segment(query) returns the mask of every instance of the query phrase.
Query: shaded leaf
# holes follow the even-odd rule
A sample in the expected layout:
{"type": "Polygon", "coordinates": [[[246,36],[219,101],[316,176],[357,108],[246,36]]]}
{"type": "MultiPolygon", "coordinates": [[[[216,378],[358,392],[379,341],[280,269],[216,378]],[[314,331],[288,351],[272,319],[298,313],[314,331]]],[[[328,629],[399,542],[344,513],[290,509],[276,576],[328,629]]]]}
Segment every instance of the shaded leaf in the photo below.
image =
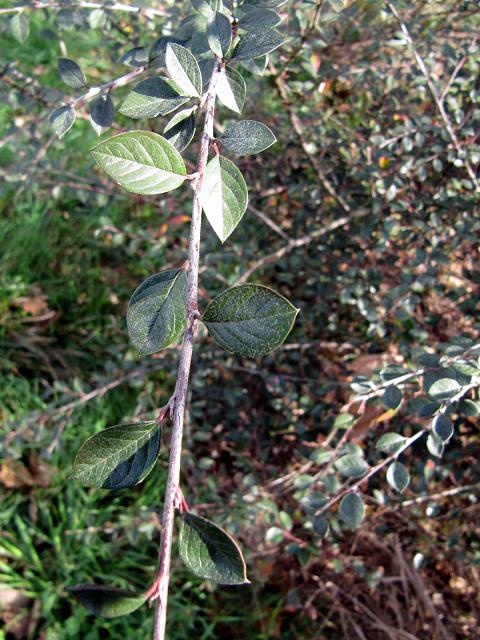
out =
{"type": "Polygon", "coordinates": [[[57,63],[58,72],[63,82],[75,89],[79,89],[87,86],[85,77],[79,65],[73,60],[66,58],[58,58],[57,63]]]}
{"type": "Polygon", "coordinates": [[[191,0],[193,6],[198,12],[207,17],[211,17],[216,11],[220,11],[223,5],[222,0],[191,0]]]}
{"type": "Polygon", "coordinates": [[[234,153],[241,155],[245,155],[258,153],[268,148],[277,141],[272,131],[263,123],[252,120],[242,120],[228,127],[220,137],[222,145],[222,149],[234,153]]]}
{"type": "Polygon", "coordinates": [[[215,12],[209,22],[207,32],[208,41],[210,48],[214,54],[220,58],[224,58],[229,48],[232,41],[232,27],[229,19],[224,15],[218,12],[215,12]]]}
{"type": "Polygon", "coordinates": [[[182,517],[179,541],[180,554],[187,567],[197,576],[211,580],[219,584],[230,585],[240,585],[249,583],[246,574],[246,566],[240,549],[234,539],[221,528],[204,518],[186,512],[182,517]]]}
{"type": "Polygon", "coordinates": [[[434,418],[432,427],[434,435],[443,443],[448,442],[453,435],[454,431],[453,424],[449,417],[444,414],[440,414],[434,418]]]}
{"type": "Polygon", "coordinates": [[[349,493],[343,497],[340,503],[339,510],[339,515],[342,520],[350,529],[355,530],[363,520],[365,515],[365,507],[362,499],[357,493],[349,493]]]}
{"type": "Polygon", "coordinates": [[[327,537],[329,530],[329,524],[327,519],[323,515],[319,515],[314,518],[313,523],[313,528],[316,533],[322,537],[327,537]]]}
{"type": "Polygon", "coordinates": [[[455,395],[461,390],[461,386],[455,379],[451,378],[442,378],[437,380],[429,387],[428,392],[430,396],[439,400],[449,399],[455,395]]]}
{"type": "Polygon", "coordinates": [[[233,52],[232,59],[237,60],[247,60],[256,58],[267,54],[281,46],[285,41],[282,35],[273,29],[263,29],[259,31],[250,31],[241,37],[233,52]]]}
{"type": "Polygon", "coordinates": [[[369,469],[369,465],[362,456],[348,454],[340,457],[334,464],[335,468],[343,475],[347,477],[358,477],[364,474],[369,469]]]}
{"type": "Polygon", "coordinates": [[[75,111],[69,104],[68,106],[64,106],[54,110],[51,114],[50,119],[51,124],[54,131],[59,138],[62,138],[65,134],[72,126],[75,120],[75,111]]]}
{"type": "Polygon", "coordinates": [[[89,613],[99,616],[109,618],[113,618],[128,614],[138,609],[147,599],[146,595],[142,594],[138,594],[125,590],[116,589],[103,586],[85,584],[73,587],[69,590],[79,603],[85,607],[89,613]]]}
{"type": "Polygon", "coordinates": [[[227,239],[239,223],[246,210],[248,198],[247,186],[239,169],[229,160],[221,156],[216,156],[209,161],[206,168],[200,196],[203,209],[211,226],[222,242],[227,239]]]}
{"type": "Polygon", "coordinates": [[[426,444],[427,448],[431,455],[440,458],[442,457],[444,452],[445,446],[443,442],[433,433],[430,433],[427,438],[426,444]]]}
{"type": "Polygon", "coordinates": [[[186,171],[184,162],[177,150],[166,140],[158,134],[141,131],[132,131],[114,136],[102,141],[91,150],[96,162],[119,184],[126,190],[134,193],[150,195],[171,191],[181,185],[185,179],[186,171]]]}
{"type": "Polygon", "coordinates": [[[148,63],[150,50],[149,47],[134,47],[123,54],[117,63],[122,64],[132,67],[137,67],[142,66],[148,63]]]}
{"type": "Polygon", "coordinates": [[[200,97],[202,89],[201,72],[197,61],[191,52],[180,44],[173,43],[169,43],[166,49],[166,53],[165,57],[167,70],[172,79],[184,95],[192,97],[200,97]]]}
{"type": "Polygon", "coordinates": [[[288,300],[276,292],[262,285],[244,284],[229,289],[222,293],[209,303],[202,318],[209,332],[222,347],[229,351],[250,357],[262,356],[270,352],[282,344],[290,332],[298,311],[288,300]]]}
{"type": "Polygon", "coordinates": [[[241,65],[245,68],[251,73],[255,75],[262,76],[266,69],[268,62],[268,56],[264,55],[252,60],[241,60],[241,65]]]}
{"type": "Polygon", "coordinates": [[[10,20],[10,30],[15,39],[22,44],[27,40],[29,34],[30,28],[29,18],[22,12],[17,12],[10,20]]]}
{"type": "Polygon", "coordinates": [[[190,143],[195,133],[195,115],[196,107],[190,109],[186,109],[176,113],[173,117],[167,124],[164,130],[164,137],[180,152],[184,150],[190,143]]]}
{"type": "MultiPolygon", "coordinates": [[[[281,22],[281,18],[279,14],[272,10],[263,8],[258,8],[258,9],[251,7],[239,21],[238,23],[238,27],[247,31],[255,31],[264,28],[271,28],[276,26],[281,22]]],[[[248,5],[244,6],[248,8],[248,5]]]]}
{"type": "Polygon", "coordinates": [[[155,117],[158,115],[166,115],[179,107],[189,100],[188,97],[179,95],[176,86],[169,80],[156,75],[140,82],[133,89],[126,97],[119,110],[124,115],[131,117],[135,119],[147,117],[155,117]]]}
{"type": "Polygon", "coordinates": [[[233,69],[227,67],[226,69],[222,69],[217,82],[217,97],[224,106],[237,113],[241,113],[245,101],[246,93],[246,88],[245,81],[239,73],[233,69]]]}
{"type": "Polygon", "coordinates": [[[389,467],[386,474],[387,480],[391,487],[400,493],[402,493],[408,487],[410,480],[410,475],[408,470],[402,463],[398,461],[394,461],[389,467]]]}
{"type": "Polygon", "coordinates": [[[248,5],[255,6],[253,7],[272,8],[279,7],[285,4],[288,0],[245,0],[245,4],[248,5]]]}
{"type": "Polygon", "coordinates": [[[150,472],[154,466],[160,449],[160,426],[154,421],[140,423],[120,425],[109,427],[92,436],[82,445],[75,459],[73,469],[73,477],[84,486],[115,490],[132,486],[141,482],[150,472]]]}
{"type": "Polygon", "coordinates": [[[110,127],[113,121],[115,113],[113,102],[109,95],[103,95],[94,100],[91,104],[90,109],[90,115],[92,122],[98,133],[102,132],[102,129],[110,127]]]}
{"type": "Polygon", "coordinates": [[[185,269],[171,269],[152,275],[142,282],[134,292],[128,304],[127,317],[127,326],[131,341],[142,356],[154,353],[176,341],[180,337],[184,330],[186,322],[186,294],[187,278],[185,269]]]}
{"type": "Polygon", "coordinates": [[[395,409],[400,405],[403,395],[401,390],[397,387],[391,384],[385,391],[383,397],[383,401],[388,408],[395,409]]]}
{"type": "Polygon", "coordinates": [[[394,453],[402,447],[406,440],[406,438],[401,435],[397,433],[391,432],[387,432],[380,437],[375,446],[379,450],[386,453],[394,453]]]}

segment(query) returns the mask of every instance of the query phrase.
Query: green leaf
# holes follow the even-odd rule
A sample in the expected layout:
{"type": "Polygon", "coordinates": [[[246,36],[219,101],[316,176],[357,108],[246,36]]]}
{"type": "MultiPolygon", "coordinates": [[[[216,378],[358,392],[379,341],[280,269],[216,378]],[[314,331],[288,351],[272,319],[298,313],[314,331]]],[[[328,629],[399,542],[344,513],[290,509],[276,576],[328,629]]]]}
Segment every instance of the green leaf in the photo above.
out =
{"type": "Polygon", "coordinates": [[[322,492],[316,491],[311,491],[301,498],[300,502],[303,508],[308,512],[314,512],[323,506],[328,502],[328,498],[326,494],[322,492]]]}
{"type": "Polygon", "coordinates": [[[276,27],[281,21],[280,15],[273,10],[260,8],[258,9],[252,7],[251,9],[247,11],[243,17],[238,21],[238,27],[247,31],[257,31],[260,29],[276,27]]]}
{"type": "Polygon", "coordinates": [[[190,143],[195,133],[195,115],[196,107],[192,108],[186,109],[176,113],[173,117],[167,124],[164,130],[164,137],[180,152],[184,150],[190,143]]]}
{"type": "Polygon", "coordinates": [[[269,353],[282,344],[290,332],[298,311],[287,299],[265,286],[252,284],[244,284],[229,289],[222,293],[209,303],[202,318],[209,332],[222,347],[229,351],[250,357],[262,356],[269,353]]]}
{"type": "Polygon", "coordinates": [[[266,543],[273,545],[278,545],[283,541],[284,537],[284,533],[282,529],[278,527],[274,526],[266,530],[265,539],[266,543]]]}
{"type": "Polygon", "coordinates": [[[149,47],[134,47],[123,54],[117,63],[136,68],[147,64],[149,60],[149,55],[150,51],[149,47]]]}
{"type": "Polygon", "coordinates": [[[397,433],[391,432],[387,432],[380,437],[375,446],[377,450],[387,453],[393,453],[400,449],[406,441],[406,438],[401,435],[397,433]]]}
{"type": "Polygon", "coordinates": [[[207,32],[208,41],[210,48],[214,54],[220,58],[224,58],[232,42],[232,27],[229,19],[224,15],[218,12],[216,12],[211,18],[208,25],[207,32]]]}
{"type": "Polygon", "coordinates": [[[172,43],[168,43],[166,50],[166,65],[169,75],[184,95],[192,97],[201,97],[202,87],[201,72],[197,61],[191,52],[180,44],[172,43]]]}
{"type": "Polygon", "coordinates": [[[128,304],[127,317],[127,325],[130,338],[141,356],[152,354],[176,341],[182,334],[186,325],[187,283],[187,278],[185,269],[171,269],[151,276],[141,283],[134,292],[128,304]]]}
{"type": "Polygon", "coordinates": [[[126,97],[119,110],[124,115],[137,119],[147,117],[155,117],[158,115],[166,115],[175,110],[189,100],[188,97],[179,95],[176,87],[172,81],[158,76],[154,76],[139,82],[126,97]]]}
{"type": "Polygon", "coordinates": [[[229,160],[221,156],[216,156],[209,161],[206,168],[200,196],[203,209],[212,227],[222,242],[227,239],[239,223],[246,210],[248,199],[247,187],[244,178],[236,166],[229,160]]]}
{"type": "Polygon", "coordinates": [[[57,62],[58,72],[63,82],[75,89],[79,89],[87,86],[86,79],[79,65],[73,60],[66,58],[58,58],[57,62]]]}
{"type": "Polygon", "coordinates": [[[224,68],[219,75],[217,83],[217,97],[224,106],[237,113],[241,113],[245,101],[246,93],[246,87],[244,79],[238,72],[228,66],[225,70],[224,68]]]}
{"type": "Polygon", "coordinates": [[[244,5],[250,5],[255,7],[268,8],[273,8],[281,6],[287,2],[287,0],[245,0],[244,5]]]}
{"type": "Polygon", "coordinates": [[[182,522],[180,530],[179,545],[181,558],[189,569],[197,576],[214,581],[219,584],[230,585],[240,585],[249,583],[246,574],[246,566],[240,549],[234,539],[221,528],[204,518],[186,512],[182,517],[182,522]]]}
{"type": "Polygon", "coordinates": [[[136,610],[147,600],[147,596],[143,594],[137,594],[130,591],[117,589],[91,584],[86,584],[73,587],[69,590],[79,603],[85,607],[89,613],[106,618],[114,618],[131,613],[136,610]]]}
{"type": "Polygon", "coordinates": [[[119,184],[128,191],[139,194],[151,195],[170,191],[181,185],[185,179],[186,171],[184,161],[176,149],[166,140],[158,134],[142,131],[130,131],[109,138],[101,142],[91,150],[96,162],[119,184]]]}
{"type": "Polygon", "coordinates": [[[349,493],[343,497],[340,503],[339,510],[339,515],[342,520],[351,530],[355,530],[363,520],[365,515],[365,507],[362,499],[357,493],[349,493]]]}
{"type": "Polygon", "coordinates": [[[90,110],[90,115],[92,123],[97,132],[100,133],[105,128],[110,127],[113,121],[115,113],[113,102],[108,94],[99,97],[91,103],[90,110]]]}
{"type": "Polygon", "coordinates": [[[198,12],[207,17],[211,17],[216,11],[220,11],[223,7],[222,0],[191,0],[193,6],[198,12]]]}
{"type": "Polygon", "coordinates": [[[252,60],[242,60],[241,65],[251,73],[255,75],[262,76],[266,69],[268,62],[268,55],[264,55],[252,60]]]}
{"type": "Polygon", "coordinates": [[[241,155],[256,154],[270,147],[276,142],[276,138],[272,131],[263,123],[252,120],[242,120],[226,128],[228,129],[219,137],[223,148],[221,149],[241,155]]]}
{"type": "Polygon", "coordinates": [[[65,134],[72,126],[75,120],[75,112],[73,108],[69,105],[55,109],[50,116],[50,121],[53,129],[56,134],[61,139],[65,134]]]}
{"type": "Polygon", "coordinates": [[[104,27],[107,23],[108,17],[106,12],[102,9],[93,9],[89,14],[88,19],[89,25],[91,29],[100,29],[104,27]]]}
{"type": "Polygon", "coordinates": [[[30,28],[29,18],[22,12],[17,12],[10,20],[10,30],[12,34],[17,41],[22,44],[27,40],[29,34],[30,28]]]}
{"type": "Polygon", "coordinates": [[[285,41],[282,35],[272,28],[259,31],[251,31],[242,36],[235,48],[232,56],[232,60],[250,60],[267,54],[281,46],[285,41]]]}
{"type": "Polygon", "coordinates": [[[435,457],[441,458],[443,455],[445,447],[444,443],[433,433],[430,433],[427,438],[426,444],[427,448],[431,455],[435,457]]]}
{"type": "Polygon", "coordinates": [[[443,400],[451,398],[455,395],[461,390],[461,386],[455,379],[451,378],[442,378],[437,380],[430,386],[428,390],[428,394],[432,397],[438,400],[443,400]]]}
{"type": "Polygon", "coordinates": [[[400,493],[402,493],[408,487],[410,480],[410,475],[408,469],[401,463],[395,460],[389,467],[386,474],[387,480],[391,487],[400,493]]]}
{"type": "Polygon", "coordinates": [[[339,458],[334,464],[337,471],[347,477],[360,477],[369,469],[369,465],[361,456],[348,454],[339,458]]]}
{"type": "Polygon", "coordinates": [[[327,519],[323,515],[319,515],[314,518],[313,523],[313,528],[316,533],[322,537],[327,537],[329,530],[329,524],[327,519]]]}
{"type": "Polygon", "coordinates": [[[383,397],[383,401],[388,408],[395,409],[399,406],[402,400],[403,395],[401,390],[397,386],[392,385],[387,387],[384,393],[383,397]]]}
{"type": "Polygon", "coordinates": [[[160,426],[154,421],[140,423],[120,425],[107,428],[92,436],[82,445],[75,459],[73,469],[73,477],[81,484],[85,486],[114,490],[129,487],[140,483],[150,472],[155,464],[160,446],[160,426]]]}
{"type": "Polygon", "coordinates": [[[453,435],[454,431],[453,424],[449,417],[444,414],[440,414],[435,417],[432,427],[433,432],[442,443],[445,443],[449,441],[453,435]]]}

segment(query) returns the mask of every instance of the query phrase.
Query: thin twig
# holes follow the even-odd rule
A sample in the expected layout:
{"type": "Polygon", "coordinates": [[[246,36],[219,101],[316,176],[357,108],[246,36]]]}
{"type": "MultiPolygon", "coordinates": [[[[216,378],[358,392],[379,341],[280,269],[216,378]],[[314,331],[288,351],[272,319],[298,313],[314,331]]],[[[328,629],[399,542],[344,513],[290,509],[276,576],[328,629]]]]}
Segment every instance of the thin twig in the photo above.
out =
{"type": "Polygon", "coordinates": [[[72,9],[77,8],[100,9],[107,11],[127,12],[141,14],[148,16],[165,16],[169,14],[163,9],[159,9],[155,8],[130,5],[122,3],[112,3],[92,2],[85,0],[71,0],[68,2],[61,2],[53,0],[34,0],[29,4],[5,8],[0,8],[0,14],[9,14],[27,11],[51,8],[72,9]]]}
{"type": "MultiPolygon", "coordinates": [[[[458,138],[449,115],[446,110],[440,93],[429,71],[425,62],[418,51],[412,38],[408,28],[395,7],[389,0],[386,0],[386,4],[393,15],[395,17],[415,59],[420,70],[426,81],[435,103],[446,130],[454,147],[459,154],[463,154],[463,149],[458,138]]],[[[469,160],[465,157],[464,161],[467,172],[471,179],[477,191],[480,191],[480,183],[476,176],[475,171],[469,160]]]]}
{"type": "Polygon", "coordinates": [[[201,192],[213,129],[217,80],[221,70],[221,65],[217,63],[213,71],[204,103],[205,109],[205,119],[197,167],[198,176],[194,183],[194,190],[188,263],[187,298],[187,327],[183,337],[177,381],[172,401],[172,430],[167,484],[163,510],[162,527],[158,571],[154,582],[148,593],[151,599],[157,599],[153,640],[165,640],[166,617],[170,571],[170,562],[175,509],[179,487],[183,430],[185,409],[193,347],[193,342],[197,327],[198,308],[197,303],[201,221],[201,192]]]}

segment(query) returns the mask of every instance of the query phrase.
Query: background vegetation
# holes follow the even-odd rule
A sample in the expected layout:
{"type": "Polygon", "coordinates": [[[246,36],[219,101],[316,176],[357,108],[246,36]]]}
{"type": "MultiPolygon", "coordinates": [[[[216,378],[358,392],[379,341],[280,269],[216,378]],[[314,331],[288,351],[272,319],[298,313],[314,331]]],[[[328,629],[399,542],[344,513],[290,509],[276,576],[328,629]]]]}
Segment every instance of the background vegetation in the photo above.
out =
{"type": "MultiPolygon", "coordinates": [[[[185,441],[184,491],[199,513],[225,525],[241,540],[253,585],[239,588],[216,588],[193,577],[175,563],[169,613],[170,638],[343,639],[479,638],[480,596],[478,391],[473,387],[452,413],[456,430],[441,459],[418,442],[403,456],[413,480],[401,497],[389,487],[382,471],[364,486],[367,516],[355,533],[342,527],[333,508],[328,536],[323,537],[314,516],[323,492],[332,496],[345,481],[325,459],[331,451],[361,452],[371,463],[380,459],[373,443],[391,430],[409,436],[427,421],[423,403],[425,376],[406,383],[402,404],[393,410],[374,393],[368,402],[355,400],[389,363],[417,371],[419,352],[456,355],[469,348],[474,355],[479,325],[479,214],[475,178],[479,161],[479,4],[460,0],[395,2],[434,84],[458,145],[453,140],[439,106],[396,18],[382,0],[291,1],[280,9],[289,44],[273,56],[264,75],[250,78],[250,92],[242,116],[260,118],[276,132],[279,142],[262,155],[240,159],[251,195],[248,217],[222,248],[206,224],[203,233],[201,287],[202,303],[240,279],[269,284],[302,309],[286,346],[260,361],[245,361],[220,350],[203,333],[197,342],[185,441]]],[[[94,86],[126,72],[118,57],[134,46],[150,44],[190,10],[189,3],[161,2],[167,16],[107,12],[92,19],[92,9],[66,8],[30,12],[30,37],[21,45],[11,35],[8,16],[0,16],[2,51],[0,86],[0,256],[1,428],[0,509],[0,638],[150,638],[152,624],[147,609],[114,621],[91,618],[67,595],[68,586],[93,579],[144,589],[154,573],[167,458],[165,447],[155,473],[132,491],[114,493],[84,489],[70,480],[72,460],[81,443],[92,433],[133,418],[150,418],[172,392],[177,359],[175,347],[140,362],[128,342],[124,316],[129,294],[146,275],[185,259],[191,195],[142,198],[125,194],[94,168],[88,151],[97,138],[85,109],[62,141],[54,137],[47,118],[67,93],[56,73],[56,57],[67,55],[80,63],[94,86]]],[[[131,121],[119,115],[115,129],[133,128],[131,121]]],[[[112,95],[116,105],[128,91],[127,86],[112,95]]],[[[160,118],[146,125],[162,132],[160,118]]]]}

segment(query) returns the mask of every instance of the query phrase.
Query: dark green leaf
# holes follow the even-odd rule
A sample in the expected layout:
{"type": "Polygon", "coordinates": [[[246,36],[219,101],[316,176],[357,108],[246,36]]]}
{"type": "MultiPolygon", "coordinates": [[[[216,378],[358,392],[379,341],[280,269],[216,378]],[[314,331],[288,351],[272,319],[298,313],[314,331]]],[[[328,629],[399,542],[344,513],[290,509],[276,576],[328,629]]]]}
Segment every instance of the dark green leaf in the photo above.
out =
{"type": "Polygon", "coordinates": [[[388,408],[395,409],[400,405],[403,396],[401,390],[397,387],[393,385],[387,387],[384,393],[383,397],[383,401],[388,408]]]}
{"type": "Polygon", "coordinates": [[[253,284],[244,284],[229,289],[222,293],[209,303],[202,319],[210,333],[221,346],[229,351],[250,357],[262,356],[270,352],[282,344],[290,332],[298,311],[287,299],[267,287],[253,284]]]}
{"type": "Polygon", "coordinates": [[[361,476],[369,469],[369,465],[362,457],[355,455],[348,454],[339,458],[334,464],[335,468],[343,475],[347,477],[357,477],[361,476]]]}
{"type": "Polygon", "coordinates": [[[350,529],[355,530],[363,520],[365,515],[365,507],[362,499],[357,493],[349,493],[343,497],[340,503],[339,510],[339,515],[342,520],[350,529]]]}
{"type": "Polygon", "coordinates": [[[127,96],[119,110],[122,114],[136,119],[147,117],[155,117],[160,114],[165,116],[179,107],[189,100],[188,97],[179,95],[176,86],[169,80],[156,75],[140,82],[134,88],[127,96]]]}
{"type": "Polygon", "coordinates": [[[129,337],[141,356],[154,353],[176,341],[184,331],[186,320],[186,294],[187,278],[185,269],[171,269],[151,276],[141,283],[130,299],[127,312],[127,322],[129,337]]]}
{"type": "Polygon", "coordinates": [[[239,223],[246,210],[248,198],[246,183],[238,168],[229,160],[221,156],[214,156],[207,165],[200,196],[203,209],[211,226],[222,242],[227,239],[239,223]]]}
{"type": "Polygon", "coordinates": [[[127,66],[133,67],[137,67],[142,66],[148,63],[149,57],[149,47],[134,47],[126,52],[121,56],[119,60],[119,64],[123,64],[127,66]]]}
{"type": "Polygon", "coordinates": [[[229,67],[223,69],[219,76],[217,84],[217,96],[221,103],[226,107],[237,113],[241,113],[245,101],[246,93],[246,86],[243,77],[235,70],[229,67]]]}
{"type": "Polygon", "coordinates": [[[273,8],[281,6],[287,2],[287,0],[245,0],[244,5],[250,5],[256,7],[269,8],[273,8]]]}
{"type": "Polygon", "coordinates": [[[160,135],[153,133],[141,131],[132,131],[114,136],[103,141],[92,149],[92,154],[99,165],[117,182],[128,191],[139,194],[151,195],[170,191],[181,185],[185,179],[186,171],[184,161],[176,149],[160,135]]]}
{"type": "Polygon", "coordinates": [[[86,86],[86,79],[79,65],[73,60],[66,58],[58,58],[57,64],[60,77],[66,84],[75,89],[79,89],[86,86]]]}
{"type": "Polygon", "coordinates": [[[449,441],[452,436],[453,436],[454,430],[453,424],[449,417],[444,414],[440,414],[435,417],[433,424],[433,432],[441,442],[445,443],[449,441]]]}
{"type": "Polygon", "coordinates": [[[429,387],[428,392],[430,396],[439,400],[443,400],[451,398],[459,392],[462,386],[454,379],[450,378],[442,378],[437,380],[429,387]]]}
{"type": "Polygon", "coordinates": [[[193,6],[198,12],[207,17],[211,17],[216,11],[220,11],[223,5],[222,0],[191,0],[193,6]]]}
{"type": "Polygon", "coordinates": [[[232,59],[239,60],[250,60],[267,54],[281,46],[285,41],[282,35],[273,29],[263,29],[259,31],[251,31],[242,36],[235,48],[233,54],[232,59]]]}
{"type": "Polygon", "coordinates": [[[180,554],[187,567],[197,576],[211,580],[219,584],[230,585],[240,585],[249,583],[246,574],[246,566],[240,549],[234,539],[221,528],[204,518],[186,512],[182,517],[179,542],[180,554]]]}
{"type": "Polygon", "coordinates": [[[375,446],[379,450],[386,453],[394,453],[402,447],[406,440],[406,438],[397,433],[391,432],[387,432],[380,437],[375,446]]]}
{"type": "Polygon", "coordinates": [[[220,58],[224,58],[230,46],[232,39],[232,27],[229,19],[224,15],[218,12],[216,12],[209,21],[207,32],[208,41],[210,48],[214,54],[220,58]]]}
{"type": "Polygon", "coordinates": [[[311,491],[301,498],[300,502],[303,508],[308,512],[315,512],[320,508],[327,503],[328,499],[327,494],[317,491],[311,491]]]}
{"type": "Polygon", "coordinates": [[[268,148],[276,142],[276,138],[270,129],[263,123],[252,120],[242,120],[228,127],[220,137],[223,150],[242,155],[253,154],[258,153],[268,148]]]}
{"type": "Polygon", "coordinates": [[[442,457],[444,452],[445,446],[443,442],[433,433],[430,433],[427,438],[427,442],[426,443],[428,451],[434,456],[440,458],[442,457]]]}
{"type": "Polygon", "coordinates": [[[166,50],[166,56],[165,56],[167,71],[174,82],[179,88],[183,95],[193,97],[200,97],[202,90],[201,72],[197,61],[191,52],[180,44],[172,43],[168,43],[166,50]]]}
{"type": "Polygon", "coordinates": [[[128,614],[138,609],[147,599],[146,595],[102,586],[85,584],[76,586],[69,590],[76,599],[86,608],[89,613],[99,616],[109,618],[113,618],[128,614]]]}
{"type": "Polygon", "coordinates": [[[402,493],[407,488],[410,481],[410,475],[408,469],[401,463],[395,460],[389,467],[387,471],[387,480],[391,487],[400,493],[402,493]]]}
{"type": "Polygon", "coordinates": [[[29,34],[30,28],[29,18],[22,12],[17,12],[10,20],[10,29],[12,34],[16,40],[22,44],[27,40],[29,34]]]}
{"type": "Polygon", "coordinates": [[[266,69],[268,62],[268,55],[264,55],[252,60],[242,60],[241,65],[245,68],[251,73],[255,75],[262,76],[266,69]]]}
{"type": "Polygon", "coordinates": [[[107,428],[89,438],[80,449],[74,461],[73,477],[84,486],[108,489],[121,489],[135,485],[142,481],[150,472],[155,464],[160,446],[160,426],[154,421],[142,423],[119,425],[107,428]]]}
{"type": "Polygon", "coordinates": [[[196,107],[190,109],[186,109],[176,113],[173,117],[167,124],[164,130],[164,137],[180,152],[184,150],[190,143],[195,133],[195,115],[196,107]]]}
{"type": "Polygon", "coordinates": [[[329,530],[329,524],[327,519],[323,515],[319,515],[314,518],[313,523],[313,528],[316,533],[322,537],[327,537],[329,530]]]}
{"type": "Polygon", "coordinates": [[[247,11],[243,17],[239,20],[238,24],[239,28],[249,31],[257,31],[261,29],[276,27],[281,21],[281,17],[274,10],[260,8],[258,9],[252,7],[251,10],[247,11]]]}
{"type": "Polygon", "coordinates": [[[74,109],[70,106],[65,106],[54,110],[50,116],[50,121],[53,129],[56,134],[61,139],[65,133],[71,128],[75,120],[75,113],[74,109]]]}
{"type": "Polygon", "coordinates": [[[98,133],[102,132],[102,129],[110,127],[113,121],[115,113],[113,102],[109,95],[103,95],[94,100],[91,104],[90,111],[90,115],[92,122],[98,133]]]}

